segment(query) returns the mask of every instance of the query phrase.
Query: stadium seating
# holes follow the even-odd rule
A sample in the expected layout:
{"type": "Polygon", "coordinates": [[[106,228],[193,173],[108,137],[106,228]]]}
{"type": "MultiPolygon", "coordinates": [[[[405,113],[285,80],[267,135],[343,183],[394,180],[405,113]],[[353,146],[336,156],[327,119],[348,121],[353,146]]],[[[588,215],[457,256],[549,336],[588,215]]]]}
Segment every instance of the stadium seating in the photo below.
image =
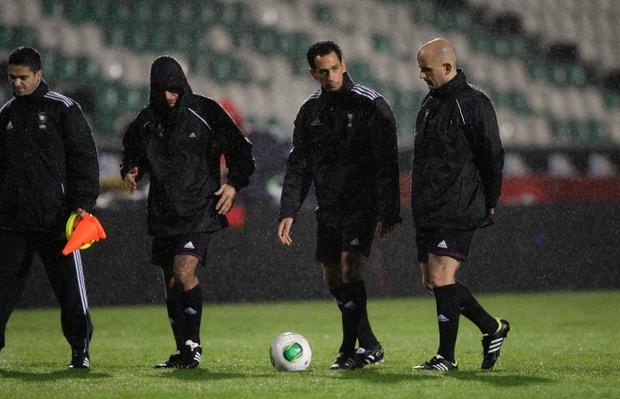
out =
{"type": "Polygon", "coordinates": [[[58,90],[89,84],[94,90],[96,121],[103,121],[102,114],[119,120],[96,125],[96,135],[111,137],[120,133],[114,129],[147,102],[149,64],[155,56],[166,53],[179,57],[187,68],[192,85],[215,99],[232,94],[250,120],[263,124],[275,124],[276,131],[289,135],[292,119],[301,101],[317,87],[307,76],[304,52],[312,41],[330,36],[342,44],[350,73],[355,80],[381,91],[393,106],[399,120],[399,133],[404,147],[411,143],[415,110],[427,88],[419,79],[415,56],[418,46],[433,37],[444,36],[455,42],[459,53],[459,62],[473,82],[489,94],[498,110],[505,146],[594,146],[620,142],[620,131],[615,114],[620,107],[620,94],[601,85],[592,63],[611,69],[619,67],[618,24],[609,22],[620,13],[620,7],[612,0],[593,0],[586,8],[576,0],[525,0],[517,2],[506,0],[415,1],[384,0],[342,1],[336,4],[318,0],[271,0],[258,2],[249,0],[126,1],[122,0],[32,0],[39,8],[41,20],[28,20],[16,26],[8,13],[19,0],[5,0],[0,4],[7,12],[0,20],[0,53],[7,54],[16,44],[41,44],[41,21],[75,29],[89,25],[101,32],[101,51],[70,48],[62,43],[45,50],[46,76],[58,90]],[[547,49],[561,40],[570,50],[570,41],[580,44],[570,59],[547,57],[547,49]],[[112,74],[110,57],[116,57],[120,72],[112,74]]]}

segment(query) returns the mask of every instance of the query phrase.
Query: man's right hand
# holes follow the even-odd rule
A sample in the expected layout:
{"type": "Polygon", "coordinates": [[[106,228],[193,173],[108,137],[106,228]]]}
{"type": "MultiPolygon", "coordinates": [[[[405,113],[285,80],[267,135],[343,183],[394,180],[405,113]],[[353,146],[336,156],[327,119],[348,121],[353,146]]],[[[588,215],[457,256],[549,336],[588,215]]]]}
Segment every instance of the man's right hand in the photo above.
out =
{"type": "Polygon", "coordinates": [[[138,189],[137,177],[138,173],[138,167],[136,166],[127,173],[124,177],[124,183],[130,195],[134,195],[135,193],[138,189]]]}
{"type": "Polygon", "coordinates": [[[293,218],[289,217],[281,220],[278,229],[278,237],[284,245],[292,245],[292,240],[290,234],[291,228],[293,224],[293,218]]]}

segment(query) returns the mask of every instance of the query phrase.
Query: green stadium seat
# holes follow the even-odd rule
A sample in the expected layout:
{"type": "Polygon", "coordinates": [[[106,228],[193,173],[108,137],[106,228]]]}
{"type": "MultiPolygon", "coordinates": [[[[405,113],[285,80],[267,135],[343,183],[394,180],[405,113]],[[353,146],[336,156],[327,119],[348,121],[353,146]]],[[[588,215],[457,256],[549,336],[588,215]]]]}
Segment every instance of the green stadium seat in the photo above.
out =
{"type": "Polygon", "coordinates": [[[119,24],[123,24],[130,23],[135,17],[133,4],[139,2],[132,2],[124,0],[112,0],[108,3],[101,3],[101,7],[107,10],[107,16],[106,23],[112,26],[119,24]]]}
{"type": "Polygon", "coordinates": [[[77,69],[79,76],[75,78],[81,80],[85,78],[89,80],[94,79],[99,75],[99,71],[95,64],[91,60],[88,56],[80,56],[75,59],[77,69]]]}
{"type": "Polygon", "coordinates": [[[257,51],[264,54],[271,54],[276,52],[278,47],[279,37],[278,32],[271,29],[262,29],[254,34],[254,42],[253,46],[255,49],[257,51]]]}
{"type": "Polygon", "coordinates": [[[78,68],[77,60],[60,54],[54,58],[54,78],[58,80],[66,81],[70,81],[77,80],[81,72],[78,68]]]}
{"type": "Polygon", "coordinates": [[[128,31],[124,33],[121,39],[123,44],[131,49],[139,52],[146,51],[150,49],[151,36],[149,30],[148,32],[149,27],[148,23],[137,23],[132,26],[128,27],[128,31]]]}
{"type": "Polygon", "coordinates": [[[569,136],[573,139],[579,141],[583,141],[587,138],[587,134],[586,130],[584,126],[581,122],[574,120],[570,120],[566,122],[569,136]]]}
{"type": "Polygon", "coordinates": [[[35,40],[36,36],[31,28],[23,26],[13,26],[10,30],[10,41],[2,44],[9,44],[9,47],[14,48],[20,46],[31,46],[35,45],[39,41],[35,40]]]}
{"type": "Polygon", "coordinates": [[[119,24],[105,30],[104,29],[104,34],[105,42],[109,45],[115,47],[124,47],[128,43],[125,39],[126,34],[124,26],[119,24]]]}
{"type": "Polygon", "coordinates": [[[202,1],[194,5],[194,9],[198,19],[199,23],[204,25],[209,26],[217,22],[218,15],[217,10],[219,7],[219,5],[205,4],[202,1]]]}
{"type": "Polygon", "coordinates": [[[325,25],[329,25],[333,22],[332,17],[332,11],[328,5],[322,4],[316,4],[313,9],[314,19],[321,24],[325,25]]]}
{"type": "Polygon", "coordinates": [[[163,53],[168,51],[173,48],[172,44],[171,37],[178,33],[175,31],[170,31],[163,29],[157,29],[159,30],[152,31],[150,35],[147,48],[157,53],[163,53]]]}
{"type": "Polygon", "coordinates": [[[124,132],[117,132],[116,121],[118,116],[116,112],[110,111],[106,112],[96,112],[93,116],[92,121],[92,125],[93,131],[95,136],[104,137],[113,137],[118,134],[122,134],[124,132]]]}
{"type": "Polygon", "coordinates": [[[525,97],[524,93],[515,90],[508,93],[508,101],[509,107],[519,114],[528,114],[532,112],[525,97]]]}
{"type": "Polygon", "coordinates": [[[44,12],[53,16],[57,16],[58,17],[62,16],[63,12],[63,9],[62,0],[42,0],[42,4],[44,12]]]}
{"type": "Polygon", "coordinates": [[[236,28],[235,30],[253,25],[253,16],[252,12],[245,3],[239,2],[235,2],[233,3],[220,3],[216,8],[217,21],[227,27],[232,27],[236,28]]]}
{"type": "Polygon", "coordinates": [[[75,24],[79,24],[89,20],[90,18],[90,11],[91,11],[89,6],[93,3],[89,1],[85,2],[77,0],[65,0],[63,5],[64,9],[64,17],[68,19],[71,23],[75,24]]]}
{"type": "Polygon", "coordinates": [[[196,50],[196,45],[197,39],[195,35],[195,31],[189,26],[185,25],[185,26],[180,27],[173,32],[167,36],[169,41],[169,48],[179,52],[186,53],[190,53],[196,50]]]}
{"type": "Polygon", "coordinates": [[[606,107],[612,109],[620,109],[620,92],[618,92],[610,90],[604,90],[603,94],[606,107]]]}
{"type": "Polygon", "coordinates": [[[567,82],[571,85],[579,87],[584,87],[587,83],[587,73],[584,67],[576,63],[572,63],[565,66],[567,70],[567,82]]]}
{"type": "Polygon", "coordinates": [[[1,48],[7,48],[7,49],[11,47],[12,46],[8,45],[12,40],[12,33],[11,29],[3,25],[0,25],[0,44],[1,48]]]}
{"type": "Polygon", "coordinates": [[[277,37],[276,49],[279,54],[289,58],[300,58],[305,59],[305,55],[311,39],[303,32],[296,32],[298,33],[284,34],[279,33],[277,37]]]}
{"type": "Polygon", "coordinates": [[[112,82],[102,81],[94,82],[95,88],[95,103],[96,113],[109,114],[114,112],[120,108],[119,104],[121,95],[119,90],[112,82]]]}
{"type": "Polygon", "coordinates": [[[586,122],[587,137],[590,141],[598,143],[607,141],[609,136],[608,136],[602,123],[598,120],[590,120],[586,122]]]}
{"type": "Polygon", "coordinates": [[[140,1],[135,1],[129,2],[129,8],[120,10],[122,23],[133,24],[148,24],[152,27],[161,23],[161,19],[159,17],[159,7],[168,4],[164,2],[160,3],[154,3],[148,0],[144,0],[140,1]],[[132,16],[129,18],[125,18],[128,12],[132,16]]]}
{"type": "Polygon", "coordinates": [[[388,52],[390,51],[392,46],[391,46],[389,38],[385,35],[380,33],[377,33],[372,36],[373,48],[378,51],[381,52],[388,52]]]}
{"type": "Polygon", "coordinates": [[[98,0],[96,1],[87,1],[85,7],[86,5],[86,17],[91,21],[97,24],[104,24],[108,22],[109,14],[108,10],[110,6],[111,0],[98,0]]]}
{"type": "Polygon", "coordinates": [[[502,37],[492,38],[490,44],[491,55],[497,58],[504,59],[509,58],[513,56],[513,51],[510,38],[502,37]]]}
{"type": "Polygon", "coordinates": [[[378,84],[375,83],[375,80],[369,67],[366,63],[362,62],[347,62],[347,70],[350,74],[353,80],[363,85],[371,87],[378,87],[378,84]]]}

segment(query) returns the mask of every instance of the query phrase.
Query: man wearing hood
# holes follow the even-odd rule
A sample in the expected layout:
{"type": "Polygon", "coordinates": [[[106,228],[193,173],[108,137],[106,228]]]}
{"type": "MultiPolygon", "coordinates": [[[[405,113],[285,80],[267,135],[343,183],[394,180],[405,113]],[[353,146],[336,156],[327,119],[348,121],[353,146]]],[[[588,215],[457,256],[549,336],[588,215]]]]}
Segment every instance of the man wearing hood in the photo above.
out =
{"type": "Polygon", "coordinates": [[[152,63],[150,78],[150,102],[130,125],[123,138],[124,153],[121,168],[121,175],[130,194],[134,194],[143,175],[148,173],[150,178],[147,219],[148,233],[153,236],[152,263],[161,267],[165,286],[167,312],[176,344],[176,352],[156,368],[196,368],[200,362],[202,351],[200,336],[200,328],[202,309],[202,291],[195,273],[199,264],[204,264],[209,242],[214,232],[228,226],[226,214],[233,206],[240,190],[249,184],[249,178],[255,169],[251,144],[222,107],[214,100],[193,93],[181,67],[173,57],[161,56],[152,63]],[[222,154],[225,158],[228,171],[226,184],[220,184],[220,158],[222,154]]]}
{"type": "Polygon", "coordinates": [[[9,317],[20,299],[35,253],[40,256],[53,290],[60,304],[62,330],[72,349],[70,368],[89,369],[89,347],[93,329],[86,293],[80,249],[64,257],[62,251],[66,243],[65,226],[72,212],[79,218],[93,210],[99,191],[99,171],[96,145],[91,131],[79,105],[72,99],[50,90],[43,77],[41,57],[38,51],[29,47],[19,47],[10,54],[8,61],[8,76],[15,95],[0,110],[0,350],[5,344],[5,328],[9,317]]]}
{"type": "Polygon", "coordinates": [[[376,91],[354,83],[348,75],[340,47],[332,41],[321,41],[312,45],[306,54],[311,77],[322,86],[302,104],[294,123],[293,148],[288,159],[281,200],[278,236],[283,244],[292,245],[291,228],[311,185],[314,184],[316,197],[317,240],[316,259],[322,266],[324,279],[341,312],[343,336],[338,354],[330,369],[335,370],[351,370],[383,362],[384,350],[371,329],[366,307],[367,297],[364,279],[364,273],[375,233],[381,237],[391,233],[400,221],[400,195],[396,121],[389,103],[376,91]]]}

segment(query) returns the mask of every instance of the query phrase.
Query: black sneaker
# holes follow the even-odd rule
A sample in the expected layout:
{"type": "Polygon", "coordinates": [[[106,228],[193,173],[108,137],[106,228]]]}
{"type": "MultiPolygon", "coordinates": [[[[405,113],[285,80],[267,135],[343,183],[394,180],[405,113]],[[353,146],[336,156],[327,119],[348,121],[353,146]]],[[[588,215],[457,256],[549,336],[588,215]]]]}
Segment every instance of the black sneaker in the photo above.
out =
{"type": "Polygon", "coordinates": [[[160,363],[156,365],[155,364],[155,368],[182,368],[182,359],[181,352],[177,350],[174,354],[172,354],[166,362],[160,363]]]}
{"type": "Polygon", "coordinates": [[[183,353],[182,352],[181,368],[185,368],[189,369],[192,368],[196,368],[199,364],[201,360],[202,350],[201,345],[190,340],[185,341],[185,347],[183,353]]]}
{"type": "Polygon", "coordinates": [[[384,360],[384,350],[379,342],[374,348],[370,349],[365,349],[362,347],[358,348],[356,352],[354,357],[355,363],[356,368],[362,368],[368,365],[373,365],[382,363],[384,360]]]}
{"type": "Polygon", "coordinates": [[[330,367],[331,370],[355,370],[356,366],[354,359],[354,355],[347,355],[343,352],[340,352],[334,362],[330,367]]]}
{"type": "Polygon", "coordinates": [[[72,350],[72,358],[71,362],[68,366],[69,369],[90,369],[90,363],[89,356],[88,352],[85,352],[81,350],[72,350]]]}
{"type": "Polygon", "coordinates": [[[434,370],[443,372],[452,371],[458,370],[458,366],[456,362],[452,363],[447,360],[440,355],[436,354],[433,358],[426,362],[420,365],[414,367],[414,369],[421,370],[434,370]]]}
{"type": "Polygon", "coordinates": [[[483,354],[483,360],[481,368],[484,369],[492,369],[500,355],[500,350],[504,340],[507,336],[510,329],[510,325],[507,320],[502,319],[497,321],[500,326],[497,331],[492,334],[484,334],[482,338],[483,354]]]}

